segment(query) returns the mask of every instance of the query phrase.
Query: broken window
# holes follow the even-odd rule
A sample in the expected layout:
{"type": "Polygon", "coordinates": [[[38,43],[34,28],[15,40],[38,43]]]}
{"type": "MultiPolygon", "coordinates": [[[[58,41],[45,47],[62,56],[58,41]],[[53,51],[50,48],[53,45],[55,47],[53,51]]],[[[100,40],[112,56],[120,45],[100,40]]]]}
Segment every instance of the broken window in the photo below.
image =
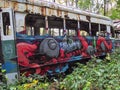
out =
{"type": "Polygon", "coordinates": [[[10,20],[10,16],[8,12],[4,12],[2,13],[3,25],[3,31],[5,36],[10,35],[11,35],[11,29],[10,20]]]}

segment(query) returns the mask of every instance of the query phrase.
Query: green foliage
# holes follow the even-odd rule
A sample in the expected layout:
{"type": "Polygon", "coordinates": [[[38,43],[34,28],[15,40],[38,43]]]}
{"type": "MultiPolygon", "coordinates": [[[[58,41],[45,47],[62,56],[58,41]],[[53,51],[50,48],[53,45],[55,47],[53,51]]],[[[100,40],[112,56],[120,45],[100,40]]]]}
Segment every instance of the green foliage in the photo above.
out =
{"type": "MultiPolygon", "coordinates": [[[[93,0],[78,0],[78,7],[81,9],[87,11],[85,10],[90,10],[94,9],[95,12],[100,14],[104,15],[105,7],[104,9],[105,6],[103,1],[99,1],[95,3],[95,1],[93,0]]],[[[106,4],[106,16],[107,16],[113,19],[120,19],[120,0],[105,0],[107,1],[106,4]],[[112,6],[112,4],[113,4],[115,3],[118,5],[112,6]],[[108,10],[107,12],[107,8],[110,8],[112,9],[108,9],[108,10]]]]}
{"type": "Polygon", "coordinates": [[[120,0],[117,0],[117,6],[120,7],[120,0]]]}
{"type": "Polygon", "coordinates": [[[16,83],[5,87],[5,85],[1,86],[0,89],[1,90],[23,90],[24,87],[24,90],[120,90],[120,48],[118,49],[116,49],[114,53],[110,54],[107,54],[106,58],[104,60],[94,57],[88,62],[87,61],[86,65],[78,63],[77,64],[77,68],[74,68],[74,71],[70,74],[63,78],[62,78],[61,74],[59,77],[61,78],[58,80],[54,79],[54,82],[50,82],[50,80],[48,80],[48,78],[38,75],[32,75],[28,77],[26,77],[23,75],[18,79],[20,80],[16,80],[16,83]]]}
{"type": "Polygon", "coordinates": [[[108,16],[113,19],[120,19],[120,0],[116,0],[116,4],[118,4],[110,10],[109,11],[107,15],[108,16]]]}
{"type": "Polygon", "coordinates": [[[90,90],[119,90],[120,88],[120,51],[118,50],[117,50],[113,53],[115,54],[109,55],[108,53],[108,56],[104,59],[106,60],[97,59],[99,58],[94,58],[90,61],[87,64],[87,65],[78,64],[78,68],[75,68],[72,74],[68,75],[61,83],[62,84],[60,84],[62,88],[61,90],[90,90]]]}
{"type": "Polygon", "coordinates": [[[115,19],[120,19],[120,6],[117,6],[117,8],[112,8],[110,12],[108,12],[113,14],[109,15],[108,13],[108,16],[110,16],[110,18],[115,19]]]}
{"type": "Polygon", "coordinates": [[[0,80],[1,78],[0,83],[0,90],[6,90],[7,88],[7,80],[5,75],[6,71],[7,70],[2,69],[2,64],[0,62],[0,80]]]}
{"type": "Polygon", "coordinates": [[[78,3],[79,7],[84,10],[89,9],[91,4],[91,1],[90,3],[91,0],[79,0],[78,3]]]}

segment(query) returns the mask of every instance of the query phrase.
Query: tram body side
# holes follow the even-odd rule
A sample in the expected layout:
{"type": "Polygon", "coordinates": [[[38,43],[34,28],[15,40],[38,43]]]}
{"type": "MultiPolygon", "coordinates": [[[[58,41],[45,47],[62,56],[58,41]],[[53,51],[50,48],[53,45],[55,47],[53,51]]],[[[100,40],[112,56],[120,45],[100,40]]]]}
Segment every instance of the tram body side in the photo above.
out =
{"type": "MultiPolygon", "coordinates": [[[[3,59],[1,59],[2,64],[3,63],[2,67],[7,70],[6,71],[7,76],[11,79],[11,81],[16,77],[14,76],[19,75],[19,71],[21,73],[26,73],[26,77],[30,74],[34,74],[34,73],[42,75],[46,74],[51,75],[58,73],[63,73],[67,71],[72,63],[83,59],[90,58],[92,57],[90,56],[102,56],[112,52],[114,47],[112,42],[110,38],[106,38],[101,35],[97,36],[83,36],[79,33],[81,33],[80,26],[79,24],[82,23],[81,27],[82,29],[86,28],[87,32],[91,31],[89,26],[91,25],[88,21],[86,15],[80,16],[86,19],[84,20],[86,21],[74,20],[72,19],[74,15],[74,14],[70,13],[67,15],[72,17],[69,19],[63,17],[67,14],[64,12],[58,14],[62,15],[63,13],[66,14],[62,16],[62,19],[61,17],[53,16],[45,16],[43,12],[42,15],[29,13],[25,12],[15,11],[14,13],[13,9],[9,8],[2,8],[2,12],[1,10],[0,15],[1,45],[1,55],[3,59]],[[54,32],[57,30],[58,30],[57,35],[58,36],[54,36],[54,32]],[[88,28],[89,31],[87,31],[88,28]]],[[[19,8],[18,10],[23,10],[19,8]]],[[[98,25],[97,29],[100,26],[98,25]]],[[[44,12],[43,8],[42,11],[44,12]]],[[[77,15],[75,14],[76,17],[77,15]]]]}

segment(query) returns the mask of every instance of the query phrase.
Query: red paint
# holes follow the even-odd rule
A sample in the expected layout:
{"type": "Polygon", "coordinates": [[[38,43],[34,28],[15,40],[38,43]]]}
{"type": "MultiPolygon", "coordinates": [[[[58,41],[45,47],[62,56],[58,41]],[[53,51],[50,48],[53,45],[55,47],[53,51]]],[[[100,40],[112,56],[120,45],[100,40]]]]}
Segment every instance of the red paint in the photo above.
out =
{"type": "Polygon", "coordinates": [[[108,45],[108,43],[104,37],[99,36],[97,42],[97,49],[100,50],[101,48],[101,46],[100,46],[102,42],[103,42],[107,50],[111,50],[112,48],[112,42],[110,41],[108,45]]]}
{"type": "Polygon", "coordinates": [[[87,51],[88,45],[88,44],[84,37],[83,38],[80,34],[80,31],[78,29],[77,35],[80,41],[81,41],[82,46],[81,53],[82,51],[82,56],[87,56],[86,49],[87,51]]]}
{"type": "Polygon", "coordinates": [[[17,50],[18,60],[18,64],[21,66],[31,68],[35,68],[36,72],[36,74],[40,73],[41,70],[40,67],[37,63],[30,63],[30,62],[28,58],[29,57],[33,55],[34,55],[34,53],[36,50],[37,49],[37,45],[35,44],[22,43],[18,43],[17,46],[17,50]]]}

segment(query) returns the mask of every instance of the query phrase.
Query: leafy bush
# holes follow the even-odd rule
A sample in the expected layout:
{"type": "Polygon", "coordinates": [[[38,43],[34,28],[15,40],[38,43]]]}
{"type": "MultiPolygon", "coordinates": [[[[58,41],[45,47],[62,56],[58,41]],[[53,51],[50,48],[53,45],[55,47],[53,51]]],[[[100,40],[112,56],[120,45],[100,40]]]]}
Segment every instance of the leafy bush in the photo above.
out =
{"type": "Polygon", "coordinates": [[[6,89],[4,84],[1,88],[0,86],[0,90],[23,90],[24,87],[24,90],[120,90],[120,49],[116,49],[116,51],[114,53],[108,54],[104,60],[97,58],[93,58],[88,62],[85,64],[87,65],[83,64],[77,63],[77,68],[74,68],[74,71],[70,74],[63,78],[62,79],[61,75],[59,80],[55,79],[54,78],[54,82],[50,82],[48,79],[48,78],[37,75],[32,75],[28,77],[22,76],[21,76],[19,80],[16,80],[16,83],[8,86],[7,85],[6,89]]]}
{"type": "Polygon", "coordinates": [[[80,64],[78,64],[78,67],[74,69],[74,71],[63,80],[60,85],[62,90],[64,89],[65,90],[120,90],[120,53],[118,49],[115,52],[110,55],[108,54],[106,58],[104,59],[106,60],[103,60],[96,58],[91,59],[86,65],[80,64]]]}

